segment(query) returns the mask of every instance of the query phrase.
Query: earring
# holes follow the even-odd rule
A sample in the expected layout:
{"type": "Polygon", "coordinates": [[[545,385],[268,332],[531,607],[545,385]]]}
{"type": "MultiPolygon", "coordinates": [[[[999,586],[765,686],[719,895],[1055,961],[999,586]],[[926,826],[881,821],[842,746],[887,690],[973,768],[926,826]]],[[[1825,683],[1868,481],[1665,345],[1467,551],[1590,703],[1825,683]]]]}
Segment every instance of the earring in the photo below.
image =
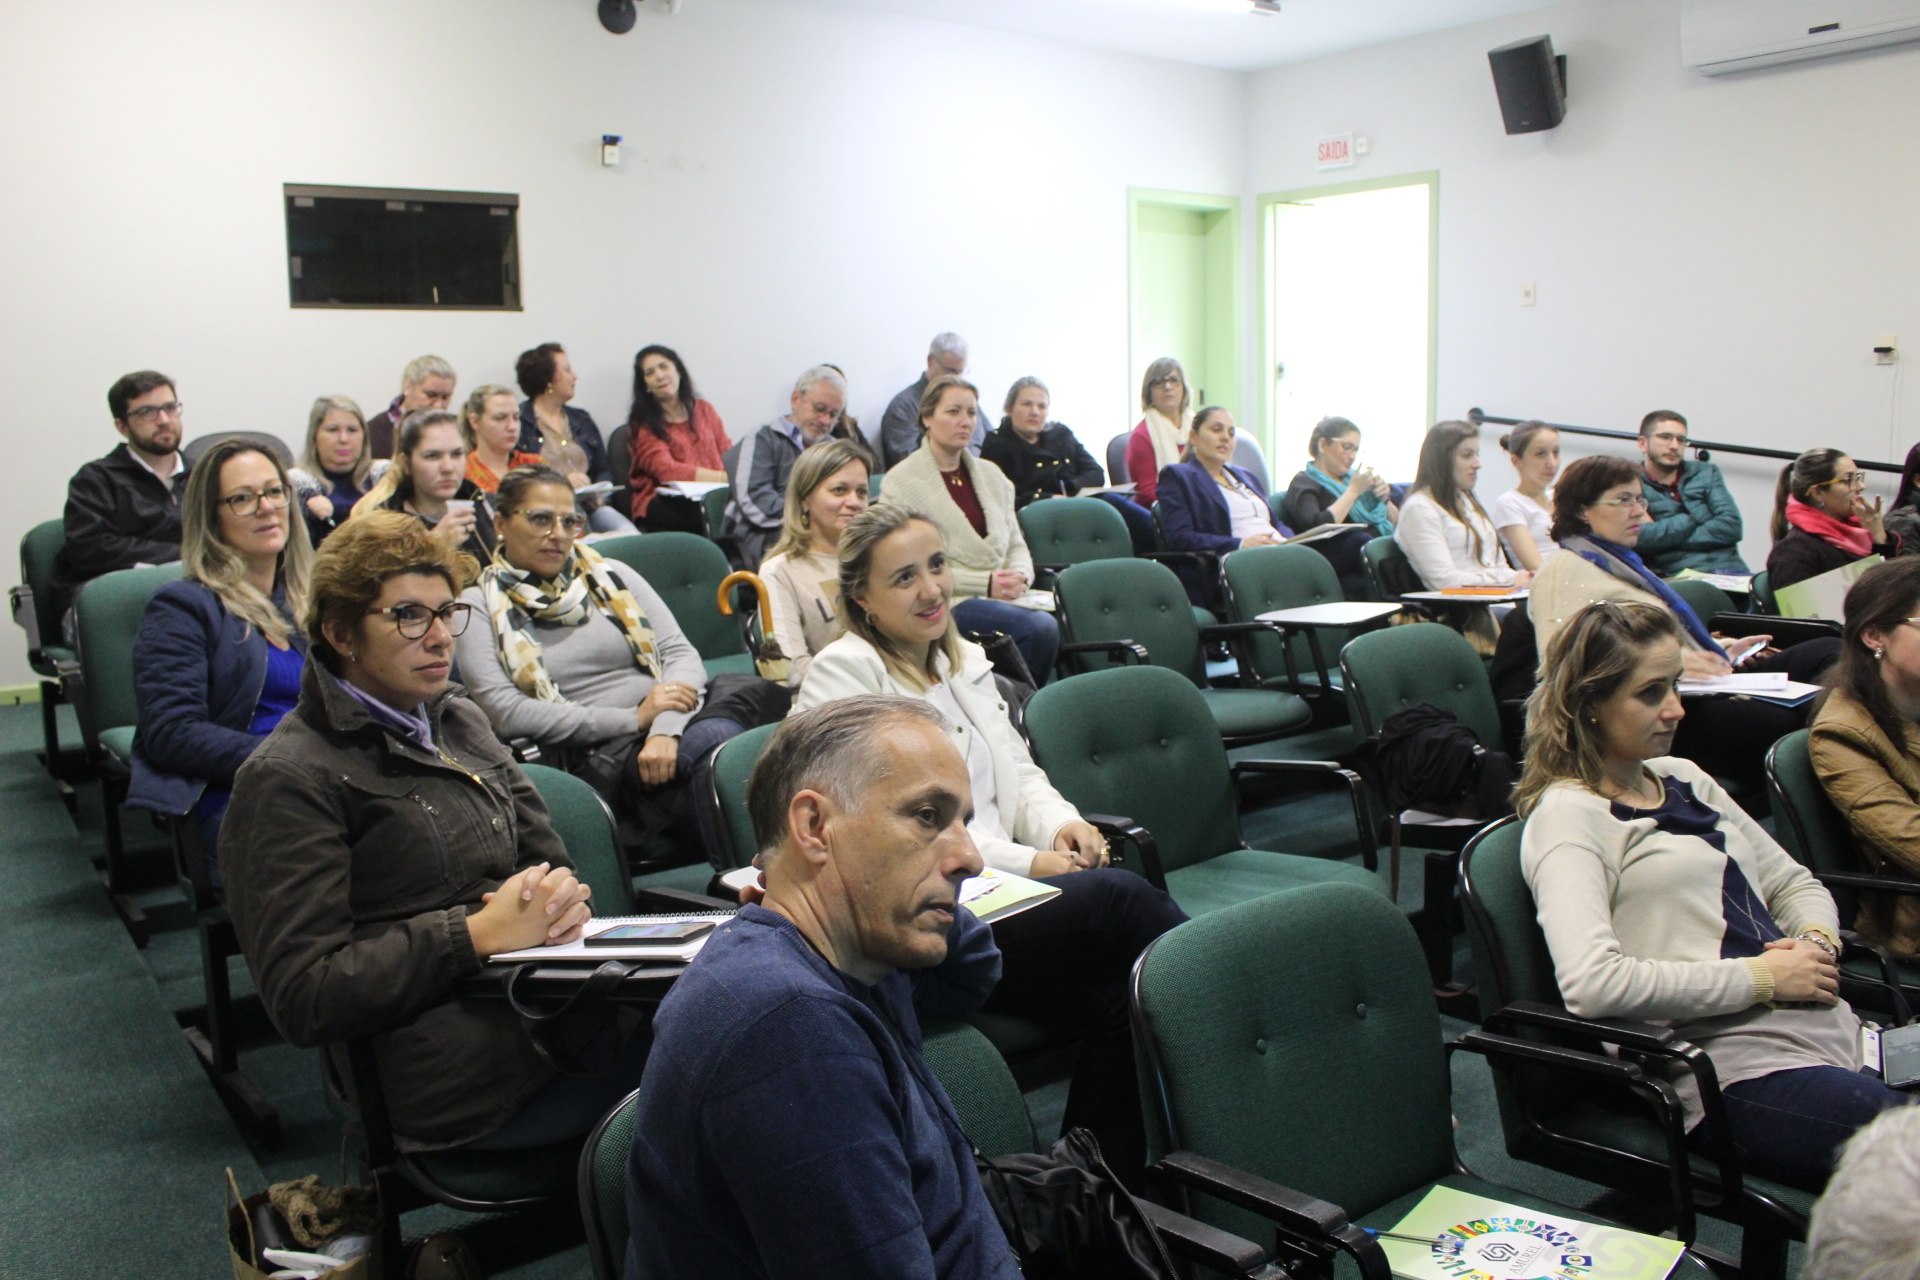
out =
{"type": "Polygon", "coordinates": [[[358,662],[357,651],[349,650],[346,656],[349,662],[356,663],[358,662]]]}
{"type": "Polygon", "coordinates": [[[810,511],[803,509],[799,515],[799,521],[803,527],[810,527],[810,511]]]}
{"type": "Polygon", "coordinates": [[[1871,651],[1875,660],[1880,661],[1884,659],[1885,653],[1885,648],[1873,648],[1871,651]]]}

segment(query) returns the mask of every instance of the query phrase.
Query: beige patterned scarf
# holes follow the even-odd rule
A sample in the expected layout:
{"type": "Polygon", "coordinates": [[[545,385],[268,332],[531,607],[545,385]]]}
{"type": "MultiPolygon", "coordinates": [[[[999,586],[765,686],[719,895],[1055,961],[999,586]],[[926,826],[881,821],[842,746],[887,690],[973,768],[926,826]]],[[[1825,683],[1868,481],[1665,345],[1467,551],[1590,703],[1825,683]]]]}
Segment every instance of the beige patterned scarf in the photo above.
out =
{"type": "Polygon", "coordinates": [[[636,598],[613,575],[603,557],[586,544],[577,544],[565,569],[555,579],[539,582],[504,559],[504,548],[497,550],[493,562],[481,576],[480,583],[500,658],[514,685],[527,696],[547,701],[565,701],[546,668],[533,624],[580,626],[604,611],[618,624],[632,649],[636,663],[657,681],[662,676],[654,633],[636,598]]]}

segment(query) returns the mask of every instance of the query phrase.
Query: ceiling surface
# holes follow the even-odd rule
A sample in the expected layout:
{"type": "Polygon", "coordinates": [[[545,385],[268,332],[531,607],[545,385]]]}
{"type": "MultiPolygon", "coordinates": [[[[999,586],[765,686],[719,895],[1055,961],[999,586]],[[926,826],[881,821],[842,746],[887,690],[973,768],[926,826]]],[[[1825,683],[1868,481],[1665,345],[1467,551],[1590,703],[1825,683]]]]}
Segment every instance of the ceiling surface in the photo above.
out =
{"type": "Polygon", "coordinates": [[[1282,0],[1278,16],[1231,11],[1230,0],[803,0],[821,7],[862,10],[983,27],[1211,67],[1250,71],[1546,7],[1559,0],[1282,0]]]}

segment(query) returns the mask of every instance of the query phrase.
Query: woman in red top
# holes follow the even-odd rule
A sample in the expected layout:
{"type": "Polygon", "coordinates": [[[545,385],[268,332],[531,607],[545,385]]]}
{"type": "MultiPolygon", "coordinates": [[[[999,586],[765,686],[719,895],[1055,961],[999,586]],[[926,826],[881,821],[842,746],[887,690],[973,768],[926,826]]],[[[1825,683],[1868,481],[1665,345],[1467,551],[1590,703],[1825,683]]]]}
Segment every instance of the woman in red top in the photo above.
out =
{"type": "Polygon", "coordinates": [[[1143,417],[1130,434],[1126,455],[1130,479],[1134,483],[1136,501],[1149,508],[1157,498],[1158,476],[1163,468],[1181,461],[1192,425],[1191,394],[1179,361],[1171,357],[1161,357],[1150,364],[1143,380],[1141,396],[1143,417]]]}
{"type": "Polygon", "coordinates": [[[732,445],[719,414],[709,402],[698,398],[683,361],[673,349],[657,344],[642,348],[635,357],[633,397],[629,420],[629,446],[632,456],[630,483],[633,519],[645,530],[703,530],[698,504],[686,498],[659,492],[660,485],[679,482],[726,483],[723,455],[732,445]]]}
{"type": "Polygon", "coordinates": [[[541,455],[518,449],[521,427],[517,398],[513,388],[490,383],[476,388],[467,401],[462,412],[461,429],[468,447],[465,475],[479,489],[490,494],[497,491],[501,477],[516,466],[541,464],[541,455]]]}

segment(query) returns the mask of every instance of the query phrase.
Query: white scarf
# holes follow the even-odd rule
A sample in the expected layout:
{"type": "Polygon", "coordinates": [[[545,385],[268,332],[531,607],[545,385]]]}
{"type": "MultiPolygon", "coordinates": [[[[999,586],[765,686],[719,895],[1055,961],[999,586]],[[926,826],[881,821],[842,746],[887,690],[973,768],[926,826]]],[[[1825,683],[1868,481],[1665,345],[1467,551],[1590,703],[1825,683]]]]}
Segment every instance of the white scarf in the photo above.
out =
{"type": "Polygon", "coordinates": [[[1181,419],[1177,424],[1156,409],[1149,407],[1145,412],[1145,421],[1153,448],[1156,469],[1180,462],[1190,433],[1192,420],[1192,411],[1183,411],[1181,419]]]}

